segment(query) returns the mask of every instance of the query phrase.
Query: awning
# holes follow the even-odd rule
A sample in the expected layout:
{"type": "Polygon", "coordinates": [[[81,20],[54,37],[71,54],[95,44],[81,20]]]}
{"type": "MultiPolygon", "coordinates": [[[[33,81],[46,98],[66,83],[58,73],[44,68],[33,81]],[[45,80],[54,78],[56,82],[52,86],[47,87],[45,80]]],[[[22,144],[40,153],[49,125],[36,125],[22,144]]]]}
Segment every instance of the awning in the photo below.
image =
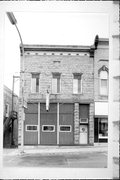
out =
{"type": "Polygon", "coordinates": [[[95,116],[108,116],[108,102],[95,102],[95,116]]]}

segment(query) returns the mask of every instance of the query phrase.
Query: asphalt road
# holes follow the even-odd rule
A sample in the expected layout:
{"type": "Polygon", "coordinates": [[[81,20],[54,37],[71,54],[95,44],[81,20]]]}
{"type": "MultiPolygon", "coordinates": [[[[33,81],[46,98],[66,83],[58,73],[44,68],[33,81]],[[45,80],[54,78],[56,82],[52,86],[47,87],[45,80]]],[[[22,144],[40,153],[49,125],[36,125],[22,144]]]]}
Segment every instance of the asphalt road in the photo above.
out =
{"type": "Polygon", "coordinates": [[[103,152],[81,152],[79,153],[73,153],[55,154],[48,154],[44,155],[39,153],[33,154],[27,154],[27,153],[23,155],[13,155],[11,156],[7,155],[3,156],[3,166],[10,167],[49,167],[56,167],[61,168],[59,167],[64,167],[69,168],[67,167],[80,168],[107,168],[107,153],[103,152]]]}

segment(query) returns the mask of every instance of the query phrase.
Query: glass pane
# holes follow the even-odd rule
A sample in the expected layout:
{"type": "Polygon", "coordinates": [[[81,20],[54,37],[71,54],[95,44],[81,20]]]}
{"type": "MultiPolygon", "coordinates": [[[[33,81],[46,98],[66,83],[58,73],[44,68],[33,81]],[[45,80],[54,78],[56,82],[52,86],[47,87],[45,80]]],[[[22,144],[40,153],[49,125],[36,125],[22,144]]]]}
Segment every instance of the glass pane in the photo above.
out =
{"type": "Polygon", "coordinates": [[[43,126],[43,130],[46,131],[54,131],[54,126],[43,126]]]}
{"type": "Polygon", "coordinates": [[[70,131],[70,126],[60,126],[60,131],[70,131]]]}
{"type": "Polygon", "coordinates": [[[52,81],[52,92],[53,94],[57,93],[57,79],[53,78],[52,81]]]}
{"type": "Polygon", "coordinates": [[[37,130],[37,126],[27,126],[27,130],[37,130]]]}
{"type": "Polygon", "coordinates": [[[73,79],[73,93],[78,93],[78,79],[73,79]]]}
{"type": "Polygon", "coordinates": [[[107,71],[101,71],[100,74],[100,79],[108,79],[108,75],[107,71]]]}
{"type": "Polygon", "coordinates": [[[102,78],[101,83],[101,90],[100,91],[102,95],[107,95],[108,93],[107,84],[107,80],[103,80],[102,78]]]}
{"type": "Polygon", "coordinates": [[[34,78],[32,78],[31,83],[31,92],[34,93],[36,92],[36,79],[34,78]]]}
{"type": "Polygon", "coordinates": [[[106,119],[100,119],[99,122],[99,137],[103,137],[108,136],[108,120],[106,119]]]}

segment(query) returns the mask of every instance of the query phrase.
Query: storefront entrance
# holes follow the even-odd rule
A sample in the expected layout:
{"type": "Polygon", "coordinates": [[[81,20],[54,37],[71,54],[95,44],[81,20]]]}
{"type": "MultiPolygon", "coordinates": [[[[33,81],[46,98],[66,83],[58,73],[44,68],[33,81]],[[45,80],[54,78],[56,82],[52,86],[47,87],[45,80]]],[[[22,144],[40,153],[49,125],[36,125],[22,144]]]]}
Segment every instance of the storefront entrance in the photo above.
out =
{"type": "Polygon", "coordinates": [[[80,125],[80,131],[79,140],[79,144],[87,144],[88,142],[88,129],[87,125],[80,125]]]}

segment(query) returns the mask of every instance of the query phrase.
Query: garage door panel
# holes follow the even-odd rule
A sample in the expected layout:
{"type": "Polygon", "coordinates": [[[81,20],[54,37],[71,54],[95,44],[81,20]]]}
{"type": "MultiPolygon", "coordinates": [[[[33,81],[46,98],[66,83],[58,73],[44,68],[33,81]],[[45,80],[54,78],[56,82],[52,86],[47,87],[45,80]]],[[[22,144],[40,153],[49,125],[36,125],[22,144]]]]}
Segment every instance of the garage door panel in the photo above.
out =
{"type": "Polygon", "coordinates": [[[42,104],[41,107],[40,122],[40,141],[42,145],[56,145],[57,143],[57,104],[50,104],[50,108],[51,110],[47,112],[45,109],[45,104],[42,104]]]}
{"type": "Polygon", "coordinates": [[[38,143],[38,114],[25,114],[24,129],[24,133],[25,131],[24,136],[24,144],[27,145],[37,145],[38,143]],[[36,130],[32,130],[32,128],[33,128],[36,127],[36,130]]]}
{"type": "Polygon", "coordinates": [[[60,106],[60,110],[59,123],[60,128],[58,129],[60,130],[59,133],[59,144],[62,145],[72,145],[73,143],[73,104],[64,104],[60,106]]]}
{"type": "Polygon", "coordinates": [[[25,132],[25,138],[24,136],[25,144],[26,145],[37,145],[38,143],[38,132],[25,132]]]}
{"type": "Polygon", "coordinates": [[[37,125],[38,123],[38,114],[25,114],[25,124],[33,124],[37,125]]]}

